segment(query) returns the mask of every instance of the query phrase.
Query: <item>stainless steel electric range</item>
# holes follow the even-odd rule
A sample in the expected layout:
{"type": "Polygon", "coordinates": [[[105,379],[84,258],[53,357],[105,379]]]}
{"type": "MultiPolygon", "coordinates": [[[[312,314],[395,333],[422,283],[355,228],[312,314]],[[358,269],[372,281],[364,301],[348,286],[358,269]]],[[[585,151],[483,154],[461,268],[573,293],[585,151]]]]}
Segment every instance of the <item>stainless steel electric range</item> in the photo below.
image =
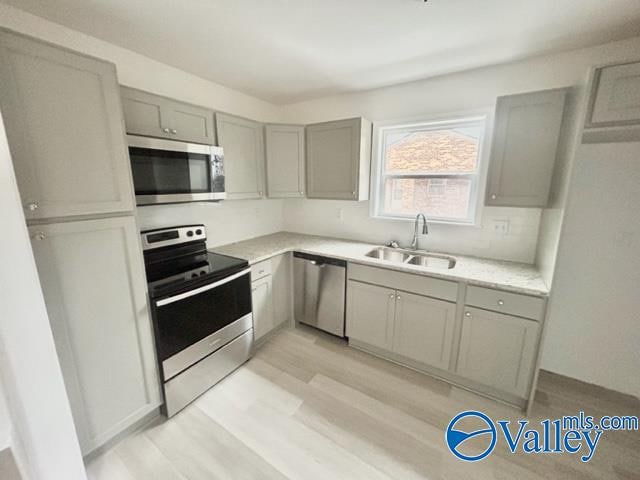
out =
{"type": "Polygon", "coordinates": [[[206,248],[206,233],[204,225],[189,225],[141,232],[154,328],[156,348],[163,386],[165,413],[169,418],[250,358],[253,344],[253,326],[250,279],[250,269],[246,260],[208,252],[206,248]]]}

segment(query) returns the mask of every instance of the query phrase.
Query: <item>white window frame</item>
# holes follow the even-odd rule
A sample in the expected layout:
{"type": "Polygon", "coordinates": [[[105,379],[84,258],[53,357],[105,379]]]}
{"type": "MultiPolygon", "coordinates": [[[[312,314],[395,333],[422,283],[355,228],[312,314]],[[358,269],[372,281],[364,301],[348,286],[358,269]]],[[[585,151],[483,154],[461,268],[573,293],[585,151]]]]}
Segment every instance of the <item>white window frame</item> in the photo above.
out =
{"type": "MultiPolygon", "coordinates": [[[[399,130],[404,131],[432,129],[436,130],[451,127],[459,127],[468,124],[482,124],[479,143],[476,174],[466,174],[436,173],[427,175],[415,174],[400,175],[407,178],[444,178],[463,177],[472,179],[470,199],[469,214],[467,218],[463,219],[438,217],[439,218],[428,218],[429,223],[439,223],[464,226],[479,226],[482,212],[483,204],[482,200],[485,194],[488,161],[489,140],[491,135],[493,111],[488,108],[470,112],[456,113],[436,117],[425,117],[379,122],[374,123],[373,132],[373,149],[372,162],[370,216],[379,219],[403,221],[413,221],[414,215],[391,215],[384,212],[384,161],[385,148],[384,143],[387,134],[399,130]]],[[[398,175],[388,175],[392,177],[398,177],[398,175]]]]}

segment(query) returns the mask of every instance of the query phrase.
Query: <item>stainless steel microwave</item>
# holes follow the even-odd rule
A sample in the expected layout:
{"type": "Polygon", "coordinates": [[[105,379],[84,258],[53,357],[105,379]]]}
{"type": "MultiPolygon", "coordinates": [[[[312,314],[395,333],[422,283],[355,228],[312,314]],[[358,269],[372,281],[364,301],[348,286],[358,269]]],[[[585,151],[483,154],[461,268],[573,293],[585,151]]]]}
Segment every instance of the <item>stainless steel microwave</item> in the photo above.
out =
{"type": "Polygon", "coordinates": [[[217,201],[226,199],[223,151],[221,147],[131,135],[127,136],[137,205],[143,205],[200,201],[217,201]]]}

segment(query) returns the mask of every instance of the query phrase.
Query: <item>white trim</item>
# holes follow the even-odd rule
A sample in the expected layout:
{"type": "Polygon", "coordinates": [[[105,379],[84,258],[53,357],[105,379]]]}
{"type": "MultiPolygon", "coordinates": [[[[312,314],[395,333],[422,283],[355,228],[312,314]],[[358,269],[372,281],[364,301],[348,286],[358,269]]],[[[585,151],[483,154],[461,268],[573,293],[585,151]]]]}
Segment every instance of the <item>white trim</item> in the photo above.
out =
{"type": "Polygon", "coordinates": [[[376,122],[373,126],[372,153],[372,170],[370,188],[371,193],[370,210],[370,217],[378,219],[403,221],[412,220],[412,216],[395,216],[382,213],[381,206],[382,196],[381,192],[382,170],[382,159],[384,132],[396,128],[405,130],[413,127],[422,129],[426,126],[438,128],[452,124],[457,125],[464,122],[473,122],[484,121],[483,131],[480,137],[478,160],[478,171],[474,174],[476,181],[472,182],[471,203],[472,211],[468,219],[464,220],[440,218],[429,220],[429,223],[438,223],[461,226],[480,226],[483,208],[489,159],[490,145],[493,128],[494,106],[485,108],[464,112],[453,112],[449,114],[441,114],[437,116],[426,116],[376,122]]]}

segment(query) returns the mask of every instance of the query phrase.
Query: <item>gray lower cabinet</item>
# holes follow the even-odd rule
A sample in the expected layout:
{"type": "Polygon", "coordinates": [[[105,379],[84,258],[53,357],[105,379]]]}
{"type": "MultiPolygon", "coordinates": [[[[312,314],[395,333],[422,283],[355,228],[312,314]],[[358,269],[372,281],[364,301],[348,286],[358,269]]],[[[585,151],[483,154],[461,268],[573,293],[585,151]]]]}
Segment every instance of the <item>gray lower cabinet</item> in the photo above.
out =
{"type": "Polygon", "coordinates": [[[30,226],[29,230],[44,297],[82,451],[86,454],[103,445],[116,435],[154,411],[161,403],[146,290],[146,285],[138,232],[134,217],[126,216],[106,219],[79,221],[30,226]]]}
{"type": "Polygon", "coordinates": [[[393,345],[393,326],[395,314],[395,290],[365,283],[349,280],[347,286],[346,331],[346,336],[351,340],[356,340],[381,349],[391,350],[393,345]]]}
{"type": "Polygon", "coordinates": [[[21,197],[27,220],[133,211],[134,202],[128,154],[125,139],[119,90],[114,65],[106,62],[13,33],[0,30],[0,107],[3,115],[21,197]]]}
{"type": "Polygon", "coordinates": [[[275,319],[273,301],[273,291],[272,276],[268,275],[260,279],[252,282],[252,300],[253,310],[254,332],[254,339],[258,340],[273,329],[275,325],[275,319]]]}
{"type": "Polygon", "coordinates": [[[347,306],[346,329],[348,339],[384,350],[419,363],[447,370],[450,361],[453,335],[455,324],[455,303],[445,301],[357,281],[349,280],[347,287],[347,306]]]}
{"type": "Polygon", "coordinates": [[[532,207],[547,207],[563,117],[567,89],[555,89],[501,97],[497,99],[496,113],[485,203],[494,206],[532,207]]]}
{"type": "Polygon", "coordinates": [[[274,124],[265,126],[266,161],[267,175],[267,193],[269,198],[286,198],[305,197],[305,131],[304,126],[296,125],[279,125],[274,124]]]}
{"type": "Polygon", "coordinates": [[[216,144],[216,138],[214,126],[214,114],[212,110],[128,87],[121,87],[121,91],[126,129],[129,134],[158,137],[188,142],[212,145],[216,144]]]}
{"type": "Polygon", "coordinates": [[[372,126],[370,122],[362,118],[356,118],[306,125],[307,193],[308,198],[364,201],[369,199],[369,177],[370,171],[372,126]]]}
{"type": "Polygon", "coordinates": [[[346,333],[350,345],[421,371],[433,374],[481,393],[524,407],[530,399],[539,350],[540,333],[544,319],[546,302],[544,298],[518,294],[490,288],[460,284],[441,279],[349,263],[347,273],[346,333]]]}
{"type": "Polygon", "coordinates": [[[251,269],[252,285],[252,294],[254,325],[254,340],[260,339],[284,323],[291,322],[293,315],[293,300],[292,267],[291,254],[287,253],[276,256],[253,265],[251,269]]]}
{"type": "Polygon", "coordinates": [[[536,321],[470,307],[466,307],[464,312],[456,372],[457,374],[470,380],[519,397],[527,397],[534,368],[540,326],[536,321]]]}
{"type": "Polygon", "coordinates": [[[258,199],[264,196],[264,130],[262,124],[254,121],[222,113],[216,113],[215,118],[219,144],[224,148],[226,190],[228,199],[258,199]]]}
{"type": "Polygon", "coordinates": [[[446,370],[449,366],[455,322],[456,304],[419,295],[397,291],[396,296],[396,309],[392,351],[397,354],[427,365],[446,370]]]}

